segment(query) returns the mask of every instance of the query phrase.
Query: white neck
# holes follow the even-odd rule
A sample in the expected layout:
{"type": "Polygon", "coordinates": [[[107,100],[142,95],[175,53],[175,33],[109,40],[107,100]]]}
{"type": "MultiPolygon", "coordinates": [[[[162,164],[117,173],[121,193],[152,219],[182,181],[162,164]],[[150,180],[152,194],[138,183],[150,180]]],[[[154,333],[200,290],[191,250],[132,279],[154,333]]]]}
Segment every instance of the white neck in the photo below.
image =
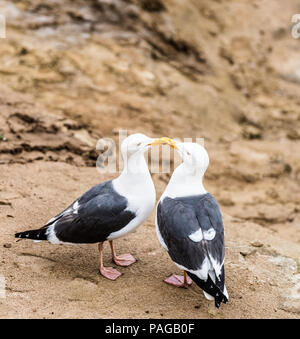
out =
{"type": "Polygon", "coordinates": [[[166,196],[172,198],[190,196],[197,195],[206,194],[207,192],[203,185],[203,178],[204,172],[195,170],[191,173],[184,163],[183,163],[175,169],[173,174],[161,198],[162,200],[166,196]]]}
{"type": "Polygon", "coordinates": [[[155,193],[155,189],[143,152],[137,152],[129,157],[125,163],[124,168],[120,176],[113,181],[114,188],[121,194],[126,195],[130,194],[135,195],[146,194],[150,191],[155,193]]]}

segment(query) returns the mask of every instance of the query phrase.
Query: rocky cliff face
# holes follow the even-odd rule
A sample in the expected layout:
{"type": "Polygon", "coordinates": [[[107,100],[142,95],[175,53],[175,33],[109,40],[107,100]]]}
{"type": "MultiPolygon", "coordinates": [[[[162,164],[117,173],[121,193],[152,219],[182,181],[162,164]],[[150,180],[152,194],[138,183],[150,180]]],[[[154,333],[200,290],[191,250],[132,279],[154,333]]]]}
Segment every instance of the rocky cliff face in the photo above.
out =
{"type": "MultiPolygon", "coordinates": [[[[249,1],[109,0],[67,1],[45,0],[11,1],[1,0],[0,11],[7,17],[7,39],[0,39],[0,164],[8,173],[0,188],[1,225],[7,230],[6,242],[11,242],[6,215],[14,215],[16,231],[22,224],[22,212],[14,209],[16,203],[29,211],[28,198],[34,193],[34,179],[25,198],[20,192],[24,190],[24,186],[12,188],[7,185],[23,168],[37,178],[40,174],[38,169],[56,165],[63,171],[85,171],[84,166],[94,166],[97,156],[95,145],[99,136],[116,138],[119,127],[133,133],[139,131],[151,135],[184,138],[203,137],[210,155],[211,164],[206,177],[206,187],[219,199],[223,212],[231,215],[234,219],[227,218],[228,241],[233,243],[234,253],[228,248],[232,275],[228,277],[233,295],[244,283],[234,272],[234,267],[248,267],[250,271],[243,277],[248,283],[245,292],[258,288],[255,301],[259,303],[266,298],[266,286],[255,287],[263,278],[262,262],[265,255],[270,259],[270,265],[265,267],[271,277],[286,266],[284,260],[293,260],[289,270],[283,272],[284,279],[269,282],[279,296],[272,300],[272,306],[264,316],[293,316],[300,308],[297,292],[281,293],[290,288],[296,291],[300,252],[300,173],[299,150],[300,143],[299,56],[299,41],[291,37],[291,16],[300,11],[298,1],[292,0],[284,4],[277,1],[249,1]],[[262,246],[258,248],[250,244],[259,240],[262,246]],[[14,190],[20,190],[16,202],[14,190]]],[[[246,317],[257,317],[260,311],[254,307],[253,295],[242,315],[246,317]]],[[[3,249],[9,263],[18,262],[19,247],[14,245],[13,250],[3,249]]],[[[159,196],[169,178],[166,174],[154,175],[159,196]]],[[[32,214],[27,221],[33,225],[47,220],[47,215],[32,214]]],[[[61,184],[55,194],[62,197],[69,189],[61,184]]],[[[60,203],[53,205],[53,213],[66,205],[61,198],[60,203]]],[[[225,312],[223,316],[239,317],[233,310],[225,312]]],[[[235,309],[241,307],[237,294],[233,302],[235,309]]],[[[31,244],[24,244],[27,253],[31,251],[31,244]]],[[[94,170],[94,181],[99,180],[94,170]]]]}

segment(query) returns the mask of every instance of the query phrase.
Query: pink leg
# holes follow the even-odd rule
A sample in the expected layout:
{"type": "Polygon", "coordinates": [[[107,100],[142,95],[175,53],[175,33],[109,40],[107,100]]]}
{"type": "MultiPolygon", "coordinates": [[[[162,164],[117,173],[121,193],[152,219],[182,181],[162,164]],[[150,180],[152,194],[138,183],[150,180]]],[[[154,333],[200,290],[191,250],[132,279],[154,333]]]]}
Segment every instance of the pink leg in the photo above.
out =
{"type": "Polygon", "coordinates": [[[121,273],[115,269],[111,267],[104,267],[103,262],[103,253],[102,255],[103,249],[103,243],[99,243],[98,247],[99,251],[99,270],[101,274],[102,275],[106,278],[112,280],[116,280],[120,275],[121,277],[121,273]]]}
{"type": "Polygon", "coordinates": [[[128,266],[136,262],[136,259],[130,254],[125,254],[117,256],[114,249],[113,242],[111,241],[109,241],[111,249],[112,257],[112,258],[115,263],[116,264],[120,266],[128,266]]]}
{"type": "Polygon", "coordinates": [[[192,284],[192,280],[187,276],[186,272],[184,272],[184,276],[174,275],[170,276],[163,281],[174,286],[179,287],[187,288],[192,284]]]}

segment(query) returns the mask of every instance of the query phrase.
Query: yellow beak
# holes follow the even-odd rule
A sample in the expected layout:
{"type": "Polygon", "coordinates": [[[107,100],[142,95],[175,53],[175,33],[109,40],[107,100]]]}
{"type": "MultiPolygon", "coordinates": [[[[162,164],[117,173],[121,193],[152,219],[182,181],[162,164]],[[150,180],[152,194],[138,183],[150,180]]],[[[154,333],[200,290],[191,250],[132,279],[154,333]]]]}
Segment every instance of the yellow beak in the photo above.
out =
{"type": "Polygon", "coordinates": [[[175,141],[171,139],[166,137],[164,137],[156,139],[151,143],[148,145],[153,146],[163,144],[167,144],[171,146],[173,148],[177,149],[177,147],[175,143],[176,143],[175,141]]]}

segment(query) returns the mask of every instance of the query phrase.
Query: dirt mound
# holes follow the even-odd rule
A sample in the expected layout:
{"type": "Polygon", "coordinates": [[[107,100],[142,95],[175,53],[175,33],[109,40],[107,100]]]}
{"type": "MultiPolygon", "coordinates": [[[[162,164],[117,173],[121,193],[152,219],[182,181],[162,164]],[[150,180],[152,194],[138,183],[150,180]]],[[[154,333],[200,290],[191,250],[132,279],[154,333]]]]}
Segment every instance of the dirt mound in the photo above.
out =
{"type": "Polygon", "coordinates": [[[0,97],[0,109],[1,113],[0,118],[0,146],[1,164],[22,163],[26,163],[36,161],[62,161],[77,165],[87,165],[94,166],[98,155],[94,147],[98,137],[93,133],[88,131],[87,127],[72,120],[56,115],[51,114],[44,108],[33,103],[32,98],[20,95],[2,86],[0,97]]]}

